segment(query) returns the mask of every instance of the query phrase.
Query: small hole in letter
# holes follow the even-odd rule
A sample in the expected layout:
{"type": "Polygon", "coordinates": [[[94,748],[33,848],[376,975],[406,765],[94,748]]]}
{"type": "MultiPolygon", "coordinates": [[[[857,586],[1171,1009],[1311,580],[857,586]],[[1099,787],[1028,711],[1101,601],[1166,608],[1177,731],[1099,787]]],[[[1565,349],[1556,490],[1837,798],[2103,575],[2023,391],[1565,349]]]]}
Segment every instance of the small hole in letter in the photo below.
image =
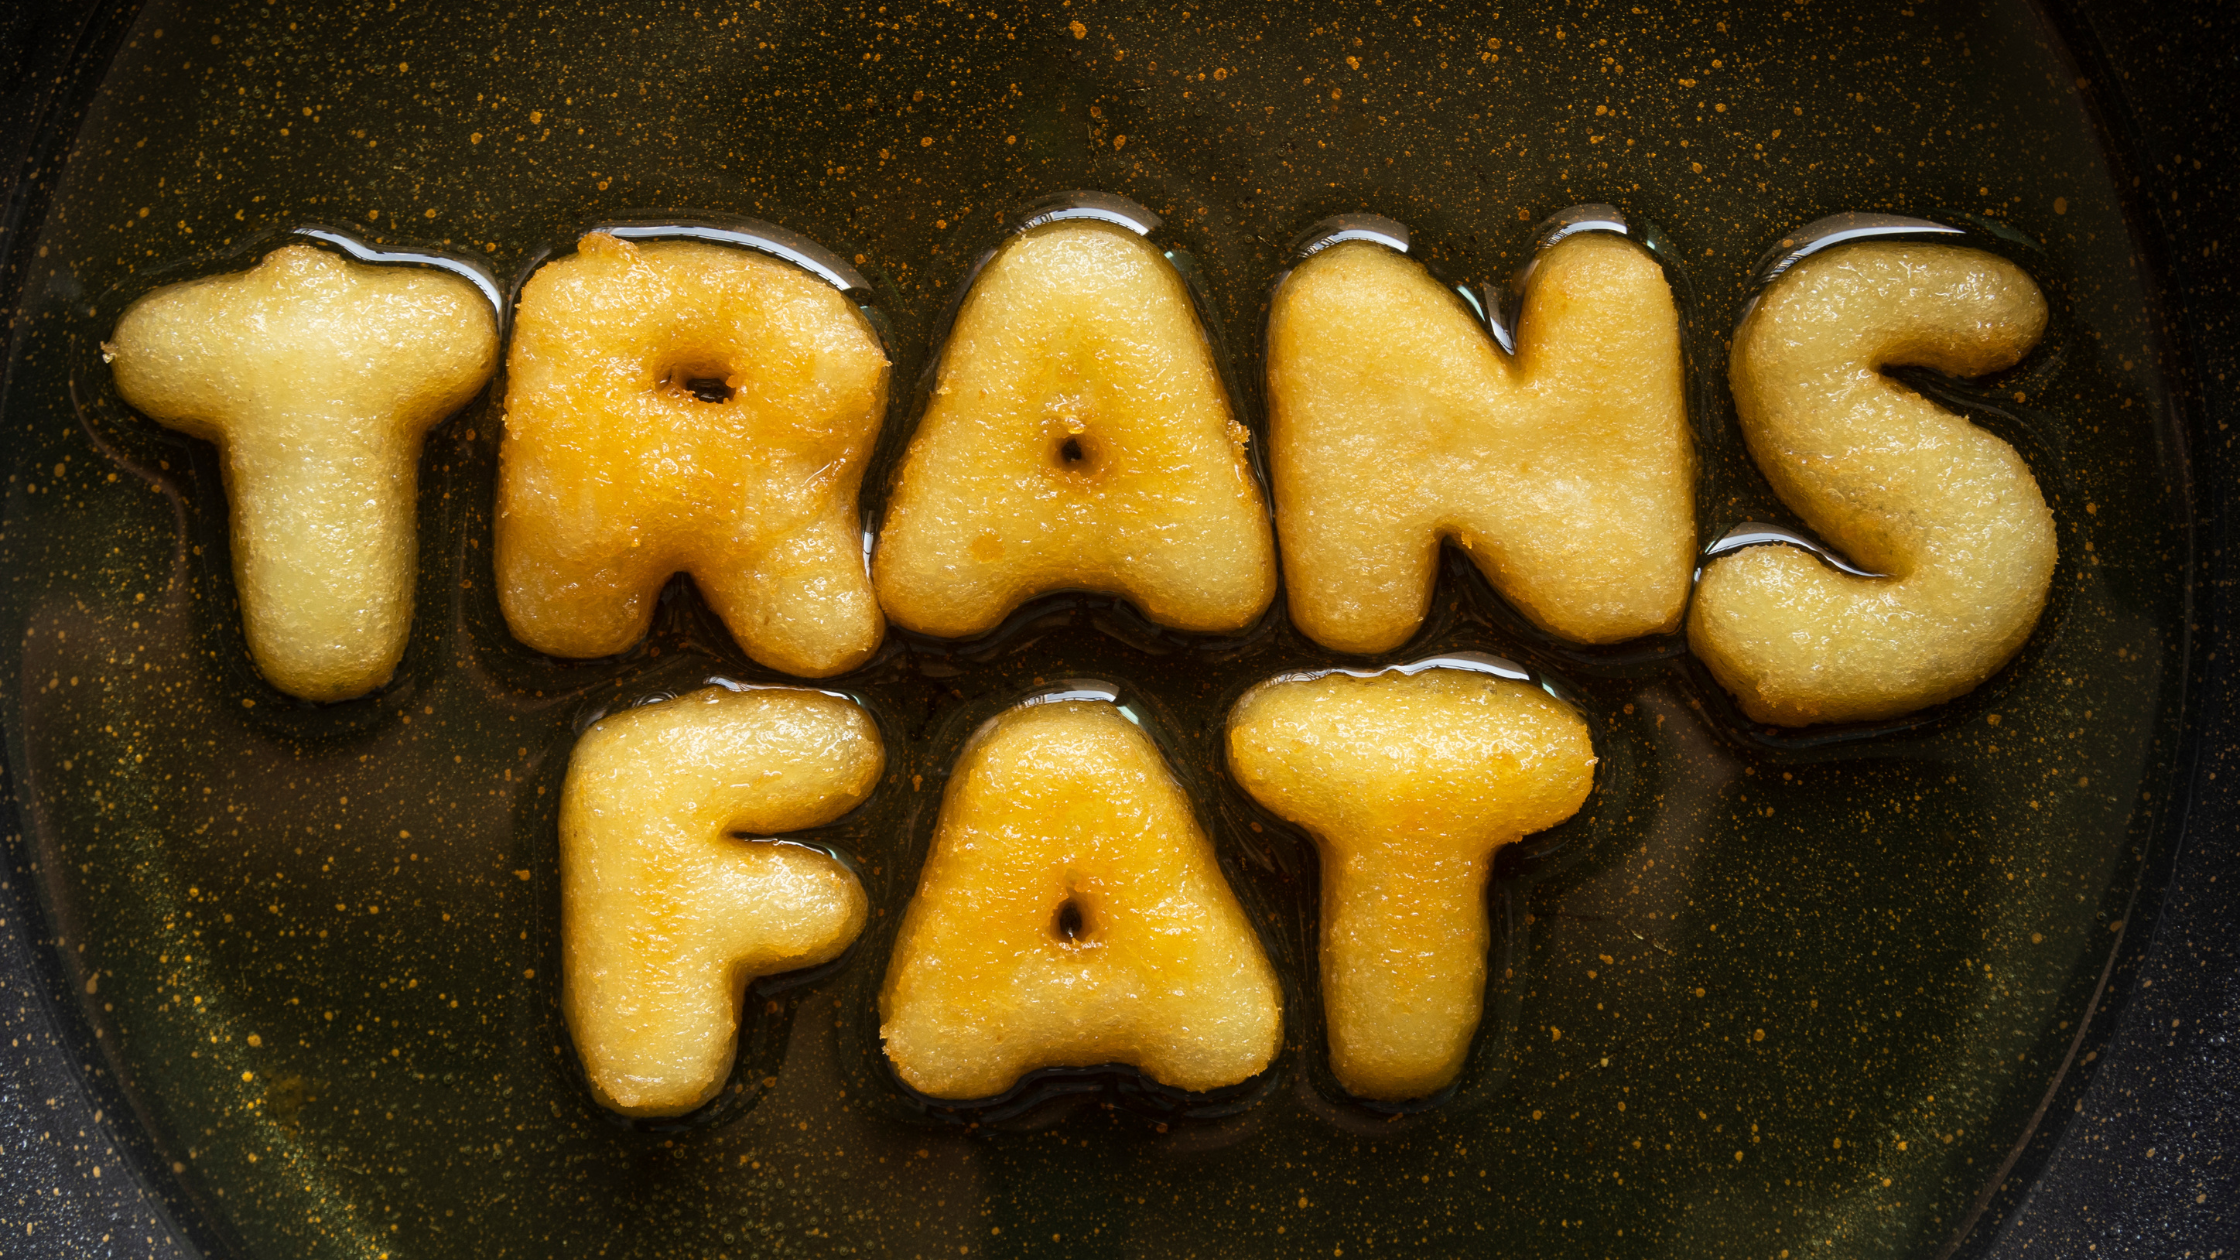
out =
{"type": "Polygon", "coordinates": [[[1052,931],[1056,939],[1069,943],[1078,941],[1087,931],[1084,915],[1076,900],[1070,897],[1059,906],[1053,922],[1052,931]]]}

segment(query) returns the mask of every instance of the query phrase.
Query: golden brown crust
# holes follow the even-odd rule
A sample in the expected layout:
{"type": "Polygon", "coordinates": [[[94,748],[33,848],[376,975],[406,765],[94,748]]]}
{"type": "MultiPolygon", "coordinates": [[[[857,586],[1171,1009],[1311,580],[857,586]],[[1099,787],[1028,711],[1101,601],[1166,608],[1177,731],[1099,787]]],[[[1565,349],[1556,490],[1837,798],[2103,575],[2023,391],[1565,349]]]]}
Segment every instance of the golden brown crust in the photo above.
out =
{"type": "Polygon", "coordinates": [[[1276,561],[1267,514],[1206,338],[1183,283],[1157,249],[1130,232],[1101,223],[1069,220],[1013,238],[976,278],[944,348],[936,387],[897,477],[875,554],[874,573],[883,606],[899,626],[949,638],[985,633],[1023,601],[1045,592],[1076,589],[1123,595],[1159,624],[1195,631],[1233,631],[1252,623],[1273,599],[1276,561]]]}
{"type": "Polygon", "coordinates": [[[1109,703],[1072,701],[1015,708],[994,720],[960,757],[945,793],[935,838],[898,935],[879,1003],[886,1051],[904,1082],[936,1098],[973,1099],[997,1095],[1034,1068],[1127,1063],[1171,1087],[1201,1091],[1239,1083],[1266,1069],[1280,1045],[1281,990],[1256,935],[1221,874],[1210,843],[1154,744],[1109,703]]]}
{"type": "Polygon", "coordinates": [[[557,656],[592,657],[622,651],[644,635],[660,588],[674,572],[688,571],[743,649],[765,665],[805,677],[840,673],[869,659],[885,626],[864,570],[857,500],[863,467],[883,417],[889,368],[874,332],[844,296],[796,267],[754,252],[694,242],[631,243],[593,232],[573,254],[542,267],[523,289],[510,355],[495,542],[501,602],[512,633],[530,646],[557,656]]]}
{"type": "Polygon", "coordinates": [[[1391,1102],[1424,1097],[1448,1085],[1460,1070],[1481,1016],[1489,933],[1484,890],[1495,852],[1503,845],[1556,824],[1575,813],[1591,791],[1596,758],[1585,724],[1569,707],[1526,684],[1457,670],[1431,669],[1412,675],[1387,673],[1364,679],[1341,674],[1266,682],[1241,697],[1229,719],[1227,740],[1230,771],[1253,799],[1308,831],[1320,848],[1322,868],[1321,964],[1332,1068],[1344,1088],[1357,1095],[1391,1102]]]}

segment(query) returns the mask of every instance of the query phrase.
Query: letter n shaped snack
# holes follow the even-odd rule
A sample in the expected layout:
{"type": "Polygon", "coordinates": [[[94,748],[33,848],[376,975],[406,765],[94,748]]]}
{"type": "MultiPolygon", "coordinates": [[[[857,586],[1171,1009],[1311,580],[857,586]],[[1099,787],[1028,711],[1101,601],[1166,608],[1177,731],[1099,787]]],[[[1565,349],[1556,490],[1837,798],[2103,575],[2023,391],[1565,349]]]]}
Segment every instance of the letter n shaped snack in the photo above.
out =
{"type": "Polygon", "coordinates": [[[1645,250],[1617,234],[1585,231],[1542,251],[1528,274],[1514,356],[1506,355],[1459,297],[1406,255],[1364,240],[1331,245],[1293,269],[1271,306],[1267,373],[1277,520],[1293,619],[1314,640],[1337,650],[1369,654],[1393,649],[1413,634],[1430,604],[1440,540],[1457,541],[1501,594],[1541,629],[1574,642],[1604,644],[1679,627],[1694,562],[1693,452],[1686,418],[1676,310],[1661,268],[1645,250]]]}

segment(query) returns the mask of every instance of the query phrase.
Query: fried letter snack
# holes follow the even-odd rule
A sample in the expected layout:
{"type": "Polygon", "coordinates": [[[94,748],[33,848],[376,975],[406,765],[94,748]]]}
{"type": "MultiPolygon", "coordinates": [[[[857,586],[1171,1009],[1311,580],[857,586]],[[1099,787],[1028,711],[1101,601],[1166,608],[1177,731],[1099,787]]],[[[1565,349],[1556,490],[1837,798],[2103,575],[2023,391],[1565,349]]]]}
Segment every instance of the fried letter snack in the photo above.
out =
{"type": "Polygon", "coordinates": [[[1515,359],[1505,355],[1458,297],[1407,256],[1370,242],[1340,242],[1302,262],[1282,284],[1271,308],[1267,367],[1275,498],[1292,618],[1312,639],[1342,652],[1377,653],[1397,647],[1416,631],[1430,603],[1441,539],[1455,539],[1505,597],[1542,629],[1575,642],[1603,644],[1679,628],[1694,563],[1693,451],[1685,413],[1676,311],[1662,270],[1645,251],[1616,234],[1592,232],[1567,237],[1537,259],[1525,291],[1515,359]]]}
{"type": "Polygon", "coordinates": [[[966,747],[948,784],[932,846],[899,932],[880,1000],[885,1050],[905,1083],[945,1100],[997,1095],[1033,1068],[1126,1063],[1177,1089],[1202,1091],[1245,1081],[1273,1061],[1281,1028],[1280,990],[1262,947],[1218,868],[1210,843],[1154,744],[1109,702],[1069,701],[1022,706],[997,717],[966,747]]]}
{"type": "Polygon", "coordinates": [[[416,560],[416,475],[423,434],[474,396],[496,366],[496,314],[471,282],[435,268],[357,264],[303,243],[277,248],[248,271],[166,286],[133,302],[105,347],[121,397],[149,417],[218,446],[229,504],[232,558],[248,647],[259,672],[278,689],[307,700],[336,701],[364,694],[388,680],[403,654],[411,621],[416,560]]]}
{"type": "Polygon", "coordinates": [[[1457,670],[1429,669],[1411,676],[1388,672],[1365,679],[1339,674],[1262,683],[1237,702],[1228,726],[1229,761],[1236,779],[1259,803],[1309,832],[1322,853],[1322,975],[1333,1071],[1344,1088],[1361,1097],[1394,1102],[1430,1095],[1455,1079],[1481,1017],[1488,936],[1485,888],[1496,849],[1572,816],[1590,793],[1596,760],[1585,724],[1569,707],[1526,684],[1457,670]]]}
{"type": "Polygon", "coordinates": [[[1275,582],[1273,546],[1263,501],[1245,459],[1246,430],[1235,420],[1189,294],[1159,250],[1131,232],[1098,222],[1066,221],[1034,229],[1011,240],[974,280],[943,351],[937,383],[895,483],[874,559],[875,582],[886,613],[905,628],[952,638],[981,634],[1037,593],[1076,588],[1122,595],[1160,624],[1192,631],[1232,631],[1251,623],[1272,600],[1275,582]]]}
{"type": "Polygon", "coordinates": [[[523,289],[510,356],[496,528],[496,571],[505,618],[520,641],[555,656],[594,657],[622,651],[647,632],[659,590],[673,573],[687,570],[747,654],[768,666],[805,677],[841,673],[870,657],[885,627],[864,571],[856,492],[885,406],[889,364],[871,327],[843,295],[799,268],[753,251],[686,241],[635,244],[591,232],[573,254],[542,266],[523,289]]]}
{"type": "Polygon", "coordinates": [[[2038,622],[2058,552],[2053,521],[2028,466],[2008,444],[1883,374],[1883,367],[1917,364],[1965,378],[2017,363],[2041,336],[2048,314],[2038,288],[2019,267],[1987,253],[1945,245],[1864,243],[1840,246],[1800,261],[1762,295],[1737,332],[1729,378],[1752,455],[1782,500],[1851,561],[1887,577],[1846,576],[1796,547],[1760,545],[1705,565],[1688,631],[1692,649],[1754,720],[1786,726],[1890,718],[1950,699],[1976,687],[2018,651],[2038,622]]]}
{"type": "Polygon", "coordinates": [[[810,848],[758,839],[833,821],[867,797],[883,767],[883,748],[871,719],[849,701],[806,690],[729,691],[713,687],[604,718],[584,732],[571,757],[560,807],[563,1009],[592,1088],[603,1105],[628,1115],[657,1116],[689,1112],[717,1094],[733,1063],[744,988],[754,978],[820,964],[839,955],[863,928],[868,902],[855,876],[835,859],[810,848]]]}

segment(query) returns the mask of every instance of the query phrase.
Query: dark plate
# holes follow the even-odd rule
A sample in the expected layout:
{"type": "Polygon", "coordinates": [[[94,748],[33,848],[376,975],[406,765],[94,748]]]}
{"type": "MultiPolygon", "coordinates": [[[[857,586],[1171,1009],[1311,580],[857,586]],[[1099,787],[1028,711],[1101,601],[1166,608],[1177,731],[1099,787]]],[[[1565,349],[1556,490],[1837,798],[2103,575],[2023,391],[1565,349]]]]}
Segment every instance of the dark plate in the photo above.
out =
{"type": "MultiPolygon", "coordinates": [[[[87,20],[34,127],[6,243],[17,306],[6,386],[7,763],[22,820],[9,887],[11,1037],[35,1039],[7,1123],[84,1130],[76,1218],[18,1196],[0,1204],[0,1241],[57,1224],[119,1249],[176,1228],[202,1249],[241,1255],[1253,1254],[1916,1255],[2081,1238],[2076,1195],[2024,1202],[2030,1185],[2094,1185],[2077,1115],[2163,894],[2203,818],[2195,758],[2225,718],[2207,644],[2224,437],[2186,409],[2207,376],[2162,304],[2203,312],[2186,224],[2219,140],[2153,151],[2093,84],[2104,39],[2136,74],[2156,53],[2028,5],[1593,9],[1194,5],[516,8],[382,4],[157,4],[87,20]],[[588,713],[719,675],[759,678],[679,583],[646,645],[620,659],[569,666],[520,649],[497,618],[487,557],[496,411],[487,397],[432,434],[422,468],[420,619],[398,682],[371,699],[312,709],[265,688],[242,659],[212,454],[133,417],[110,393],[96,350],[122,303],[166,277],[240,265],[301,224],[479,255],[510,278],[596,220],[699,213],[768,219],[860,261],[891,331],[899,383],[917,379],[969,264],[1026,203],[1069,187],[1123,193],[1154,209],[1194,266],[1248,420],[1258,426],[1259,322],[1287,240],[1326,214],[1372,210],[1409,223],[1424,257],[1456,279],[1501,279],[1528,257],[1534,221],[1580,202],[1610,202],[1659,231],[1681,292],[1702,454],[1701,526],[1785,517],[1742,451],[1720,377],[1756,256],[1803,222],[1848,209],[1942,217],[2031,268],[2057,312],[2045,348],[1999,383],[1920,382],[2027,452],[2063,527],[2057,599],[2024,656],[1977,693],[1911,724],[1800,737],[1743,725],[1674,644],[1586,654],[1540,639],[1459,562],[1443,574],[1439,614],[1397,659],[1470,648],[1526,660],[1575,693],[1601,738],[1606,773],[1581,819],[1505,854],[1498,871],[1496,983],[1477,1053],[1453,1096],[1397,1118],[1344,1101],[1322,1069],[1309,850],[1253,813],[1220,773],[1216,732],[1228,700],[1268,673],[1331,662],[1277,615],[1236,641],[1167,636],[1107,600],[1043,600],[981,644],[896,640],[841,687],[866,699],[888,735],[891,773],[870,804],[818,837],[855,858],[883,918],[839,964],[757,990],[732,1093],[682,1125],[624,1126],[589,1102],[557,1013],[552,802],[575,726],[588,713]],[[1045,678],[1105,677],[1137,703],[1193,791],[1288,984],[1290,1047],[1267,1078],[1233,1098],[1176,1099],[1119,1074],[1052,1076],[999,1105],[953,1113],[915,1105],[879,1067],[870,1002],[957,743],[975,723],[1045,678]]],[[[2187,1171],[2141,1181],[2212,1247],[2232,1177],[2197,1137],[2187,1171]]],[[[2183,1003],[2156,1041],[2223,1034],[2183,1003]]],[[[901,389],[884,460],[913,418],[901,389]]]]}

